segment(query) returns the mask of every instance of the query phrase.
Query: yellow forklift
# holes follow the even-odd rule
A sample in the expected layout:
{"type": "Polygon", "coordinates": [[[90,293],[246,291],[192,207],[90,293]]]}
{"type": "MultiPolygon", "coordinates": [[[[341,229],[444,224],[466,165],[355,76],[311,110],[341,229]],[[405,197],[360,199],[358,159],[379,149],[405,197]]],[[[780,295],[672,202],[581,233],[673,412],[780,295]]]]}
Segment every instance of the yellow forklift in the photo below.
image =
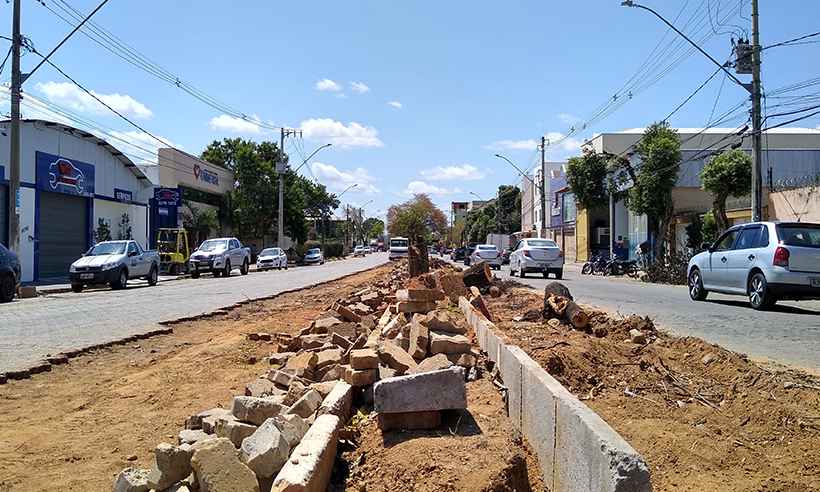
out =
{"type": "Polygon", "coordinates": [[[187,229],[182,228],[160,228],[157,232],[157,247],[160,258],[160,272],[175,275],[187,272],[188,264],[191,252],[189,246],[187,229]]]}

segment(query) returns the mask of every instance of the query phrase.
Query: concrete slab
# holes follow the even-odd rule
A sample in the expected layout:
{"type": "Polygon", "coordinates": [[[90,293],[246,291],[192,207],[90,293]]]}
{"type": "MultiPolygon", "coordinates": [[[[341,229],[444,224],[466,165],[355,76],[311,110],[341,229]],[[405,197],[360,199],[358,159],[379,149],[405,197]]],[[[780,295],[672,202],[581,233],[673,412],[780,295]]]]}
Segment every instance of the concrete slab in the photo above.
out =
{"type": "Polygon", "coordinates": [[[507,389],[507,408],[509,417],[516,429],[521,430],[522,425],[523,392],[522,375],[523,371],[521,361],[518,352],[526,356],[519,347],[501,344],[499,347],[499,361],[498,365],[504,385],[507,389]]]}
{"type": "Polygon", "coordinates": [[[399,413],[433,411],[452,409],[463,409],[467,407],[464,369],[457,366],[446,369],[418,374],[388,378],[377,382],[374,387],[374,411],[381,413],[399,413]]]}

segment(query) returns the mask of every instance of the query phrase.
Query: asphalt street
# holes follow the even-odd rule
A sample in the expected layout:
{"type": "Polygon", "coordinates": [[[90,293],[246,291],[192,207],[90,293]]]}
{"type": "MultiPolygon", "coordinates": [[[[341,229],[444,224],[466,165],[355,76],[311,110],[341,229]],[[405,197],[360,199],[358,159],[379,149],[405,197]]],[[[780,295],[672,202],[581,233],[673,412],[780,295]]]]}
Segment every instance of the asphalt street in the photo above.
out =
{"type": "MultiPolygon", "coordinates": [[[[820,372],[820,301],[779,302],[772,311],[762,312],[753,310],[745,297],[729,296],[710,293],[706,302],[694,302],[689,299],[686,287],[644,283],[633,279],[580,275],[580,265],[572,264],[565,267],[563,282],[568,286],[577,301],[624,315],[632,314],[649,315],[659,327],[677,335],[698,337],[757,359],[767,359],[820,372]]],[[[517,280],[540,290],[555,278],[544,280],[540,274],[528,274],[528,278],[517,280]]],[[[494,275],[509,279],[509,270],[507,264],[494,275]]]]}
{"type": "Polygon", "coordinates": [[[132,281],[126,290],[116,291],[108,289],[87,290],[80,294],[68,293],[54,294],[0,304],[0,372],[29,367],[47,354],[103,343],[156,329],[159,322],[209,312],[242,300],[266,297],[288,290],[305,287],[371,268],[389,261],[386,253],[375,253],[362,258],[351,258],[322,265],[291,268],[283,271],[253,272],[247,276],[241,276],[237,269],[230,278],[214,278],[208,275],[195,279],[186,279],[164,282],[150,288],[144,281],[132,281]]]}

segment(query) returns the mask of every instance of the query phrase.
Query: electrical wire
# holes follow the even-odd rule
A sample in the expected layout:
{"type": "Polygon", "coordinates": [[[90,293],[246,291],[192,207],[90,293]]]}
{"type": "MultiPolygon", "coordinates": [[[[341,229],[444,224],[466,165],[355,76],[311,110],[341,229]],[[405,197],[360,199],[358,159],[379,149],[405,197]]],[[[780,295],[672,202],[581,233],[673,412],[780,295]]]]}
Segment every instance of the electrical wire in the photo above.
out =
{"type": "Polygon", "coordinates": [[[761,48],[761,51],[777,47],[785,46],[797,43],[806,39],[815,37],[820,36],[820,31],[805,35],[792,39],[777,43],[767,46],[761,48]]]}

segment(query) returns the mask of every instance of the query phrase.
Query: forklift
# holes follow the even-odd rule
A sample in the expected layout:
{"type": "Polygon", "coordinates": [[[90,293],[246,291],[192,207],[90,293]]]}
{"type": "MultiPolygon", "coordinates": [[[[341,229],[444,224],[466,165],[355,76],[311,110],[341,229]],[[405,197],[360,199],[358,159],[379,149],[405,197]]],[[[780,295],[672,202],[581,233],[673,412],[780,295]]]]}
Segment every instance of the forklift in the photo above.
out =
{"type": "Polygon", "coordinates": [[[157,247],[160,258],[160,272],[172,275],[177,275],[187,272],[188,264],[191,252],[189,246],[187,229],[182,228],[161,228],[157,230],[157,247]]]}

